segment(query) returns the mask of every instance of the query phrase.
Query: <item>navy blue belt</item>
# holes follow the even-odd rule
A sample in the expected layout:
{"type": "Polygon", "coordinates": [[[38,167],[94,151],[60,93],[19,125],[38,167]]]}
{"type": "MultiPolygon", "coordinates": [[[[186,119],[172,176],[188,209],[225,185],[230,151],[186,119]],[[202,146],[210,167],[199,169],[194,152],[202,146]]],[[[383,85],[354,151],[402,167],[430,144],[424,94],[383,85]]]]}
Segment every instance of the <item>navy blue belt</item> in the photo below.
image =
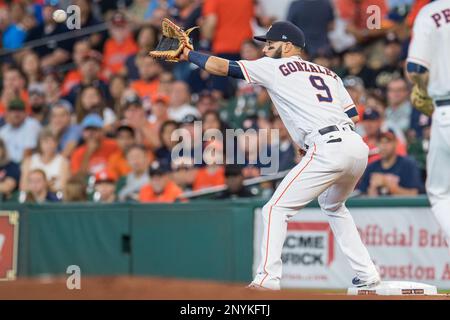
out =
{"type": "MultiPolygon", "coordinates": [[[[317,131],[322,135],[323,135],[327,134],[331,132],[340,131],[340,129],[335,125],[330,125],[332,126],[325,127],[317,131]]],[[[343,140],[340,138],[335,138],[337,139],[332,139],[326,142],[329,143],[333,143],[340,142],[343,140]]],[[[353,131],[355,130],[352,125],[349,125],[349,128],[353,131]]],[[[306,149],[309,149],[309,145],[305,145],[306,149]]]]}
{"type": "Polygon", "coordinates": [[[446,106],[450,106],[450,99],[446,99],[444,100],[436,100],[435,103],[437,107],[446,106]]]}

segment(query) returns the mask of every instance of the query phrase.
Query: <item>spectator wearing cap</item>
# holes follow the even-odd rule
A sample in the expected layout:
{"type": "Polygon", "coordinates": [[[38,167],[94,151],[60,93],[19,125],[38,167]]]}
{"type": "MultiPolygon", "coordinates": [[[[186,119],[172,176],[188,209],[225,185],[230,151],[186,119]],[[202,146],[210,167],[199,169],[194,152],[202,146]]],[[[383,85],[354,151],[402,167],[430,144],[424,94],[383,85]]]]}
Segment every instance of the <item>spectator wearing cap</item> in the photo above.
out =
{"type": "Polygon", "coordinates": [[[81,126],[83,130],[82,135],[84,142],[82,145],[75,149],[71,158],[71,170],[72,174],[76,174],[87,175],[94,174],[106,168],[110,156],[120,149],[119,148],[116,141],[112,139],[104,137],[103,128],[103,119],[97,114],[88,114],[83,120],[81,126]]]}
{"type": "MultiPolygon", "coordinates": [[[[41,68],[56,67],[69,61],[73,46],[73,39],[66,39],[58,41],[53,40],[49,41],[43,41],[42,45],[32,48],[41,58],[41,68]]],[[[59,34],[68,32],[70,31],[65,23],[56,23],[52,16],[54,11],[59,8],[59,0],[45,0],[42,12],[43,16],[43,23],[36,26],[30,30],[27,35],[26,42],[30,41],[39,40],[48,37],[53,37],[59,34]]]]}
{"type": "Polygon", "coordinates": [[[108,161],[108,166],[107,164],[108,171],[112,173],[119,178],[128,174],[131,170],[131,169],[126,159],[126,155],[127,149],[135,143],[135,133],[133,128],[127,125],[122,125],[117,128],[115,135],[115,139],[120,149],[113,154],[112,154],[108,161]]]}
{"type": "Polygon", "coordinates": [[[127,149],[126,154],[126,159],[129,166],[131,170],[126,177],[126,181],[124,186],[120,189],[118,195],[119,201],[127,201],[129,200],[138,201],[139,193],[142,187],[150,182],[150,177],[148,171],[150,160],[147,149],[142,145],[134,144],[127,149]]]}
{"type": "Polygon", "coordinates": [[[70,174],[70,169],[68,160],[57,151],[58,142],[57,138],[50,129],[46,128],[41,131],[39,137],[38,146],[35,152],[31,156],[24,159],[21,166],[22,178],[20,182],[20,190],[28,190],[27,179],[28,173],[35,169],[40,169],[44,171],[48,180],[50,190],[54,192],[63,191],[66,182],[70,174]]]}
{"type": "Polygon", "coordinates": [[[95,113],[101,116],[103,120],[104,126],[104,130],[108,132],[111,131],[117,119],[115,113],[107,106],[103,95],[98,87],[90,85],[82,88],[77,98],[75,109],[77,123],[81,123],[82,121],[88,114],[95,113]]]}
{"type": "Polygon", "coordinates": [[[30,117],[38,121],[42,125],[44,126],[48,124],[49,109],[46,102],[45,89],[43,84],[35,83],[29,86],[28,91],[29,100],[31,111],[30,117]]]}
{"type": "Polygon", "coordinates": [[[116,188],[117,176],[113,173],[106,169],[103,169],[95,174],[95,184],[94,188],[95,192],[93,197],[95,202],[104,203],[113,203],[117,201],[116,192],[116,188]]]}
{"type": "Polygon", "coordinates": [[[10,159],[15,162],[20,163],[24,157],[28,156],[37,145],[38,137],[41,127],[40,123],[34,119],[26,116],[25,105],[23,101],[19,99],[14,99],[9,103],[6,115],[6,123],[0,130],[0,137],[5,141],[10,159]]]}
{"type": "Polygon", "coordinates": [[[161,146],[155,150],[155,155],[157,160],[161,163],[167,164],[171,164],[172,160],[172,151],[174,147],[178,144],[178,141],[174,140],[171,138],[175,130],[179,129],[180,125],[176,122],[171,120],[168,120],[162,124],[159,133],[158,138],[161,142],[161,146]]]}
{"type": "Polygon", "coordinates": [[[123,103],[124,121],[126,124],[134,129],[136,143],[142,144],[146,146],[150,150],[154,150],[160,146],[160,142],[158,138],[154,133],[151,125],[147,119],[147,115],[145,111],[140,98],[136,94],[132,93],[126,93],[124,96],[123,103]]]}
{"type": "Polygon", "coordinates": [[[189,156],[179,156],[172,159],[170,166],[171,172],[171,179],[184,191],[189,191],[193,189],[194,180],[197,173],[198,169],[194,167],[194,159],[189,156]]]}
{"type": "Polygon", "coordinates": [[[126,15],[122,12],[116,11],[111,16],[108,29],[110,37],[106,41],[104,45],[104,63],[103,65],[108,79],[111,75],[118,73],[123,73],[126,71],[124,67],[126,59],[138,51],[138,47],[133,37],[126,15]]]}
{"type": "Polygon", "coordinates": [[[140,77],[138,66],[143,57],[148,56],[148,53],[153,50],[156,46],[158,39],[158,31],[155,27],[151,26],[145,26],[140,28],[137,36],[138,53],[131,55],[127,58],[125,63],[126,69],[127,78],[131,81],[138,80],[140,77]]]}
{"type": "Polygon", "coordinates": [[[102,95],[107,101],[109,98],[109,92],[107,83],[104,80],[104,78],[101,74],[101,53],[91,50],[88,54],[83,57],[80,68],[80,76],[81,74],[80,82],[72,86],[69,92],[65,97],[74,105],[80,93],[85,87],[92,86],[98,88],[102,95]]]}
{"type": "MultiPolygon", "coordinates": [[[[199,122],[201,119],[192,114],[188,114],[179,122],[180,126],[180,130],[177,132],[177,136],[181,136],[181,150],[176,150],[180,152],[180,156],[193,158],[197,156],[202,154],[203,140],[201,135],[203,131],[199,130],[196,130],[196,125],[201,128],[201,122],[199,122]]],[[[200,158],[195,158],[195,164],[200,165],[204,161],[200,158]]]]}
{"type": "Polygon", "coordinates": [[[315,55],[320,49],[330,49],[331,47],[328,37],[328,31],[333,29],[334,19],[334,9],[330,0],[317,0],[315,1],[303,0],[292,1],[288,11],[287,20],[291,22],[301,29],[304,33],[307,40],[307,48],[308,54],[315,55]]]}
{"type": "Polygon", "coordinates": [[[423,192],[423,182],[421,179],[419,169],[416,163],[412,160],[406,157],[396,155],[396,139],[395,134],[391,129],[384,132],[380,133],[378,144],[380,156],[380,160],[374,162],[368,166],[363,176],[360,184],[358,188],[361,192],[371,196],[393,195],[394,196],[413,196],[423,192]]]}
{"type": "Polygon", "coordinates": [[[241,165],[235,164],[225,165],[225,178],[227,189],[223,191],[216,194],[214,199],[225,199],[246,198],[255,196],[249,189],[244,186],[243,181],[244,183],[243,168],[241,165]]]}
{"type": "Polygon", "coordinates": [[[163,70],[160,63],[158,61],[147,55],[140,59],[138,67],[139,73],[139,79],[131,82],[130,87],[137,93],[141,100],[150,102],[152,97],[158,93],[159,89],[159,84],[160,82],[159,77],[163,70]]]}
{"type": "MultiPolygon", "coordinates": [[[[369,149],[369,154],[368,163],[370,164],[381,159],[378,146],[378,140],[383,128],[383,122],[381,114],[377,111],[369,108],[364,111],[362,125],[364,129],[364,134],[363,138],[364,142],[368,145],[369,149]]],[[[396,137],[397,142],[396,145],[396,154],[400,156],[407,156],[406,146],[401,140],[396,137]]]]}
{"type": "Polygon", "coordinates": [[[401,77],[403,74],[403,70],[401,64],[402,44],[399,38],[393,33],[388,33],[384,40],[383,57],[382,66],[376,72],[376,78],[375,80],[377,88],[382,89],[384,93],[390,80],[401,77]]]}
{"type": "Polygon", "coordinates": [[[365,88],[375,88],[375,76],[376,74],[374,70],[370,68],[366,65],[366,56],[361,46],[355,45],[347,50],[344,54],[343,58],[344,66],[344,70],[341,77],[351,76],[355,76],[361,78],[363,82],[365,88]]]}
{"type": "Polygon", "coordinates": [[[170,106],[168,110],[168,114],[170,119],[175,121],[180,122],[188,115],[192,115],[200,119],[200,114],[196,108],[190,104],[191,96],[187,83],[182,81],[175,81],[172,85],[172,89],[170,95],[170,106]]]}
{"type": "Polygon", "coordinates": [[[139,201],[144,203],[151,202],[161,202],[172,203],[178,200],[183,192],[181,188],[173,181],[170,178],[169,174],[170,170],[169,166],[164,164],[157,161],[155,161],[150,165],[149,172],[150,178],[150,182],[142,187],[139,194],[139,201]]]}
{"type": "Polygon", "coordinates": [[[30,113],[30,106],[28,100],[28,93],[26,89],[26,79],[24,75],[20,69],[16,68],[9,68],[3,73],[2,82],[2,92],[0,98],[0,115],[4,115],[5,112],[10,101],[17,98],[22,100],[25,105],[25,109],[28,114],[30,113]]]}
{"type": "Polygon", "coordinates": [[[26,191],[22,193],[24,196],[23,202],[32,203],[57,202],[61,201],[56,194],[50,191],[49,183],[47,179],[46,175],[44,171],[40,169],[35,169],[30,171],[27,175],[27,187],[26,191]]]}
{"type": "Polygon", "coordinates": [[[76,124],[71,124],[72,105],[68,101],[64,100],[60,100],[55,104],[51,108],[50,113],[49,128],[53,134],[57,139],[57,151],[61,153],[61,155],[69,159],[72,153],[78,145],[79,141],[81,140],[82,130],[80,126],[76,124]]]}
{"type": "Polygon", "coordinates": [[[6,147],[5,142],[0,138],[0,196],[2,200],[6,200],[10,198],[13,192],[18,189],[21,174],[20,170],[20,166],[16,163],[10,160],[6,147]]]}

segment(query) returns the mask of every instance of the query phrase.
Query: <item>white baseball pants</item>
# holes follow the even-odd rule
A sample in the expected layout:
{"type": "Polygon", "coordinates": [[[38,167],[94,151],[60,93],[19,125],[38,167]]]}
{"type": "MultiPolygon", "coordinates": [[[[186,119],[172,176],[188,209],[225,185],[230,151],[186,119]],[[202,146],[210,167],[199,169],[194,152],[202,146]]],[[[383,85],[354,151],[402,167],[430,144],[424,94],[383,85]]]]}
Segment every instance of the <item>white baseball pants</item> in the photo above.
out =
{"type": "Polygon", "coordinates": [[[428,196],[432,207],[432,211],[436,219],[446,235],[448,244],[450,245],[450,171],[449,167],[450,161],[450,106],[448,107],[437,107],[434,112],[433,117],[433,122],[431,130],[430,148],[427,157],[427,180],[426,184],[428,196]]]}
{"type": "Polygon", "coordinates": [[[345,205],[346,200],[362,175],[367,165],[368,153],[368,148],[359,135],[347,129],[347,131],[333,132],[317,138],[299,164],[291,170],[282,181],[270,200],[262,209],[264,232],[262,237],[261,260],[252,284],[266,288],[279,290],[282,273],[282,266],[281,253],[286,236],[288,219],[317,197],[322,211],[328,216],[329,223],[339,246],[358,277],[364,281],[373,279],[379,276],[366,248],[362,242],[353,219],[345,205]],[[331,138],[341,138],[341,142],[327,143],[331,138]]]}

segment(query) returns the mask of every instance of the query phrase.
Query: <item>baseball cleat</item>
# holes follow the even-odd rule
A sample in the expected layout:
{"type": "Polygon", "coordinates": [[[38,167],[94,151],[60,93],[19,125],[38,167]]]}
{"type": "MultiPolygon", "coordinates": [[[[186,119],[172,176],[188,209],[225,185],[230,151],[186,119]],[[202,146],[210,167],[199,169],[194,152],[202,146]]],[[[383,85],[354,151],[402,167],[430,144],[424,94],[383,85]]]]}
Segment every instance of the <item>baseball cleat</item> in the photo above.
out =
{"type": "Polygon", "coordinates": [[[380,278],[378,277],[372,280],[364,281],[359,278],[360,277],[356,277],[352,279],[352,284],[356,287],[373,287],[379,285],[381,282],[380,278]]]}

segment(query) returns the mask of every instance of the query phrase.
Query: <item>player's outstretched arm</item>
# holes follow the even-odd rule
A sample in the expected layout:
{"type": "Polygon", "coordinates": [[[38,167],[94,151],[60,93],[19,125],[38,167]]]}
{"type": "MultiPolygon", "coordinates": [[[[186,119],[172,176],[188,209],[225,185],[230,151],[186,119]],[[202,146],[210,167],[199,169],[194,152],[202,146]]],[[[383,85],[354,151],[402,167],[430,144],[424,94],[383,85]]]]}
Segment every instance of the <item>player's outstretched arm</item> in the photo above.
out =
{"type": "Polygon", "coordinates": [[[240,79],[244,79],[244,76],[239,66],[236,61],[232,61],[215,56],[210,55],[191,50],[188,48],[184,48],[182,56],[181,55],[180,60],[188,61],[196,65],[210,73],[214,75],[221,76],[229,76],[240,79]]]}

